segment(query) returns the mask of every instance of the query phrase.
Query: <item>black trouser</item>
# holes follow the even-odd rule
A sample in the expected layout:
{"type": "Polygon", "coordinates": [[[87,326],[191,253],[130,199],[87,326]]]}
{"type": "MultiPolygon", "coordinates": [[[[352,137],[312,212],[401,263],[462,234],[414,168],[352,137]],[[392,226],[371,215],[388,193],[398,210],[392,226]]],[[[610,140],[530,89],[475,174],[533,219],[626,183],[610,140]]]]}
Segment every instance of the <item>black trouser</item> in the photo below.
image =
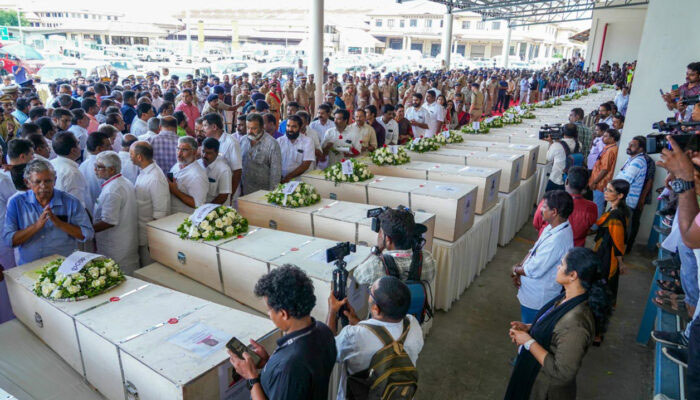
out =
{"type": "Polygon", "coordinates": [[[551,180],[548,180],[545,190],[545,192],[548,192],[552,190],[564,190],[565,188],[565,186],[564,185],[560,185],[555,183],[550,179],[551,180]]]}
{"type": "Polygon", "coordinates": [[[686,385],[686,395],[687,399],[700,399],[700,318],[696,318],[692,323],[690,330],[690,334],[688,346],[688,363],[686,385]]]}
{"type": "MultiPolygon", "coordinates": [[[[628,239],[626,245],[626,254],[630,253],[638,232],[640,224],[640,220],[642,212],[642,209],[636,208],[633,211],[630,223],[628,239]]],[[[642,201],[642,199],[639,200],[642,201]]]]}
{"type": "Polygon", "coordinates": [[[502,107],[503,112],[504,111],[510,107],[511,97],[510,93],[505,95],[504,103],[502,107]]]}
{"type": "Polygon", "coordinates": [[[497,96],[497,101],[495,106],[495,110],[503,110],[504,106],[505,98],[505,94],[506,92],[502,90],[499,90],[497,96]]]}

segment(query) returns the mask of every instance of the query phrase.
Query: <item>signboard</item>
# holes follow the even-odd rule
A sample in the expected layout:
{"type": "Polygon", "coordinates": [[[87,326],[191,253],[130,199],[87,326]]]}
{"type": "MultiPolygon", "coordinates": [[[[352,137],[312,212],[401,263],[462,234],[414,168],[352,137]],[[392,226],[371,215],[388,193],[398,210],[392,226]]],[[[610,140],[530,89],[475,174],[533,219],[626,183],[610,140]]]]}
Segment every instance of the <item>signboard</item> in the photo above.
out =
{"type": "Polygon", "coordinates": [[[9,36],[8,27],[4,26],[0,26],[0,40],[7,41],[5,40],[9,40],[9,36]]]}

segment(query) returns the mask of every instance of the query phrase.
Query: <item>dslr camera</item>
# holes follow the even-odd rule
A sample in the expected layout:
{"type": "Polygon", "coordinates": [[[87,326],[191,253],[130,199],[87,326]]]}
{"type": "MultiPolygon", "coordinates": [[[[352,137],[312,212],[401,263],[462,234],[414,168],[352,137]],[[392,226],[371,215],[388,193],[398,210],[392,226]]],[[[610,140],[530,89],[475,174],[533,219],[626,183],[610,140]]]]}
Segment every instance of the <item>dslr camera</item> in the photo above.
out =
{"type": "MultiPolygon", "coordinates": [[[[660,121],[652,124],[652,128],[660,132],[646,135],[646,150],[647,154],[656,154],[661,152],[663,148],[671,149],[671,146],[666,137],[670,131],[672,132],[681,127],[700,126],[700,122],[686,122],[678,121],[674,118],[669,118],[665,121],[660,121]]],[[[685,148],[694,134],[692,133],[673,134],[673,139],[681,148],[685,148]]],[[[697,95],[693,97],[697,100],[697,95]]]]}
{"type": "Polygon", "coordinates": [[[698,103],[700,103],[700,95],[696,95],[696,96],[685,97],[680,99],[681,102],[688,106],[692,106],[698,103]]]}
{"type": "Polygon", "coordinates": [[[545,125],[541,126],[539,130],[539,139],[544,140],[550,137],[553,140],[560,140],[563,136],[563,132],[562,125],[560,124],[549,125],[545,124],[545,125]]]}

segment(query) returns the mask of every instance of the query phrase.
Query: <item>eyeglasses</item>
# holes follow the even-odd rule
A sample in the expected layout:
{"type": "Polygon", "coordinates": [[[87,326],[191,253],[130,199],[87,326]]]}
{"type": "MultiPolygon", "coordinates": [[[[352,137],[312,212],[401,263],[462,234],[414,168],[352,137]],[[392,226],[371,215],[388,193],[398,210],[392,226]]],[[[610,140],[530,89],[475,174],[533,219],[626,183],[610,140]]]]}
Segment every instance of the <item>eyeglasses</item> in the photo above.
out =
{"type": "Polygon", "coordinates": [[[101,165],[95,164],[94,169],[97,170],[104,170],[107,168],[103,165],[101,165]]]}

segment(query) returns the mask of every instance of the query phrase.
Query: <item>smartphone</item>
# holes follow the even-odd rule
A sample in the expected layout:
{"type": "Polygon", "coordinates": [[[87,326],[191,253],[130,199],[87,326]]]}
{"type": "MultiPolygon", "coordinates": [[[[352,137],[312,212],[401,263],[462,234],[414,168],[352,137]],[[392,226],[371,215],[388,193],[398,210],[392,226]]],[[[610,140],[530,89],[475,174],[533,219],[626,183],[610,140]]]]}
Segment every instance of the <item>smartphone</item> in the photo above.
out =
{"type": "Polygon", "coordinates": [[[663,89],[660,89],[660,93],[663,97],[664,94],[663,89]]]}
{"type": "Polygon", "coordinates": [[[672,84],[672,90],[678,90],[679,86],[678,84],[674,84],[673,86],[672,84]]]}
{"type": "Polygon", "coordinates": [[[168,180],[171,181],[173,181],[174,175],[172,172],[168,172],[166,175],[168,180]]]}
{"type": "Polygon", "coordinates": [[[249,354],[255,366],[259,365],[261,359],[259,355],[250,349],[239,340],[235,337],[233,337],[227,342],[226,347],[239,357],[243,359],[243,353],[246,352],[249,354]]]}

